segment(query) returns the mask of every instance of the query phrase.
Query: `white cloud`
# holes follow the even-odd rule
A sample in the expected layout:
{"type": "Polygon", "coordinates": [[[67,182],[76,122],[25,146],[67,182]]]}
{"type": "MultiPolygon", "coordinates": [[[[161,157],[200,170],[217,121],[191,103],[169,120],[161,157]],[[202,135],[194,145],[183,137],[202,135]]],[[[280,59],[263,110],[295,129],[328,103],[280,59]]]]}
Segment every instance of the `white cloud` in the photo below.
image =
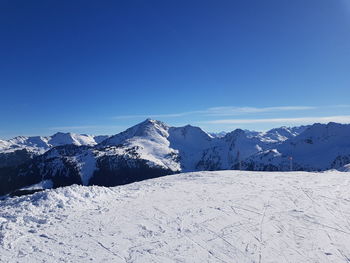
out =
{"type": "Polygon", "coordinates": [[[310,110],[317,109],[317,107],[307,106],[281,106],[279,107],[263,107],[259,108],[255,107],[218,107],[210,108],[206,111],[207,115],[214,116],[220,116],[237,115],[253,113],[273,112],[280,111],[295,111],[310,110]]]}
{"type": "Polygon", "coordinates": [[[242,107],[224,106],[219,107],[214,107],[203,110],[192,111],[175,113],[163,114],[153,114],[145,115],[147,114],[137,115],[122,115],[113,117],[113,119],[124,119],[157,118],[176,118],[190,115],[205,116],[229,116],[249,114],[258,113],[276,112],[287,111],[302,111],[318,109],[318,107],[310,106],[290,106],[268,107],[242,107]]]}
{"type": "Polygon", "coordinates": [[[54,127],[50,127],[47,129],[54,131],[71,130],[82,130],[99,129],[111,129],[109,128],[115,129],[124,128],[124,126],[114,125],[106,125],[108,126],[102,125],[93,125],[89,126],[64,126],[54,127]]]}
{"type": "Polygon", "coordinates": [[[178,113],[162,114],[154,114],[144,115],[146,114],[140,115],[121,115],[113,117],[113,119],[127,119],[146,118],[171,118],[182,117],[187,115],[191,115],[200,113],[202,111],[191,111],[187,112],[178,113]]]}
{"type": "Polygon", "coordinates": [[[337,116],[315,117],[311,117],[289,118],[278,118],[256,119],[225,119],[206,121],[200,122],[198,123],[209,124],[243,124],[266,123],[289,123],[293,124],[293,123],[297,124],[320,123],[336,122],[341,123],[350,123],[350,115],[344,115],[342,116],[337,116]]]}

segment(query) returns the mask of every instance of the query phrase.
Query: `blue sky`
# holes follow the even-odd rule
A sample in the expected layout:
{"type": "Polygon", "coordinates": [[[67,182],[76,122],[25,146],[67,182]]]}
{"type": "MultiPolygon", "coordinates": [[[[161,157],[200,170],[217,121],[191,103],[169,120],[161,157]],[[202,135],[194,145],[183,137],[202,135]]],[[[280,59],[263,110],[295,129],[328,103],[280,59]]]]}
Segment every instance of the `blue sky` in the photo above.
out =
{"type": "Polygon", "coordinates": [[[1,119],[0,138],[7,138],[17,135],[48,135],[58,131],[66,131],[95,134],[114,134],[149,117],[164,121],[171,125],[191,124],[202,127],[208,131],[232,130],[237,127],[259,130],[285,125],[296,125],[318,122],[336,121],[350,123],[350,0],[301,0],[169,1],[57,1],[31,1],[1,0],[0,5],[0,115],[1,119]]]}

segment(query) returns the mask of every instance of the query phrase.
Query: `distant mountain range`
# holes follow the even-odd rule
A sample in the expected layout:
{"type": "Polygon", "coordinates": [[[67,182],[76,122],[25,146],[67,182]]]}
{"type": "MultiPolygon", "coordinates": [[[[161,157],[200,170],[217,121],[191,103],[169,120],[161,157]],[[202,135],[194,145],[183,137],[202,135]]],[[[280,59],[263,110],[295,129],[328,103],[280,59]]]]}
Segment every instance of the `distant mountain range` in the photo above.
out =
{"type": "Polygon", "coordinates": [[[104,140],[110,136],[93,136],[84,134],[64,133],[59,132],[51,136],[35,136],[29,137],[23,136],[19,136],[9,140],[0,140],[0,153],[6,153],[13,152],[24,149],[34,154],[41,154],[54,147],[63,145],[72,144],[79,146],[84,145],[96,145],[104,140]]]}
{"type": "Polygon", "coordinates": [[[58,133],[48,137],[18,137],[8,140],[0,140],[0,195],[15,191],[32,184],[50,181],[53,187],[63,186],[73,184],[113,186],[175,173],[192,171],[237,169],[248,170],[286,171],[290,170],[321,171],[331,169],[350,170],[350,125],[333,123],[325,124],[316,124],[308,126],[275,128],[266,132],[260,132],[237,129],[229,133],[209,134],[199,128],[188,125],[183,127],[171,127],[159,121],[148,119],[120,133],[112,136],[98,136],[82,135],[71,133],[58,133]]]}

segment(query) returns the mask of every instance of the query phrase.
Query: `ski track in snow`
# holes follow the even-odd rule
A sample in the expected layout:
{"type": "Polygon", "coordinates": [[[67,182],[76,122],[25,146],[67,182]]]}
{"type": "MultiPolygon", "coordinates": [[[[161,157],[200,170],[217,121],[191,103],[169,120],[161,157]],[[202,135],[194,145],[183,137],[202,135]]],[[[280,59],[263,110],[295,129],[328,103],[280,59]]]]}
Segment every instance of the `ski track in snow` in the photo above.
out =
{"type": "Polygon", "coordinates": [[[254,172],[220,171],[218,172],[199,172],[168,176],[113,188],[73,186],[42,192],[27,196],[0,201],[0,262],[239,262],[299,262],[350,262],[350,174],[337,172],[314,173],[298,172],[254,172]]]}

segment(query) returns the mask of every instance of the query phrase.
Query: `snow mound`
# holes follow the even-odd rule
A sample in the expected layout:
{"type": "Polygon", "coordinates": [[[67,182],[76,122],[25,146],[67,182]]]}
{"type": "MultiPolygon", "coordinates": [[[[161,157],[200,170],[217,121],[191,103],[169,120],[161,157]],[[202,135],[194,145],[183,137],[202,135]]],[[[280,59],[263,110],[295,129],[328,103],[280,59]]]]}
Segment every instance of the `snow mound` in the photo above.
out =
{"type": "Polygon", "coordinates": [[[53,184],[52,180],[44,180],[40,182],[39,183],[24,187],[19,190],[40,190],[53,188],[53,184]]]}
{"type": "Polygon", "coordinates": [[[322,173],[290,172],[255,172],[222,171],[218,172],[202,172],[173,175],[113,188],[73,186],[52,190],[46,190],[29,196],[12,198],[0,202],[0,248],[1,262],[56,262],[60,261],[81,262],[252,262],[347,262],[350,257],[350,229],[348,220],[350,208],[350,174],[333,171],[322,173]]]}

